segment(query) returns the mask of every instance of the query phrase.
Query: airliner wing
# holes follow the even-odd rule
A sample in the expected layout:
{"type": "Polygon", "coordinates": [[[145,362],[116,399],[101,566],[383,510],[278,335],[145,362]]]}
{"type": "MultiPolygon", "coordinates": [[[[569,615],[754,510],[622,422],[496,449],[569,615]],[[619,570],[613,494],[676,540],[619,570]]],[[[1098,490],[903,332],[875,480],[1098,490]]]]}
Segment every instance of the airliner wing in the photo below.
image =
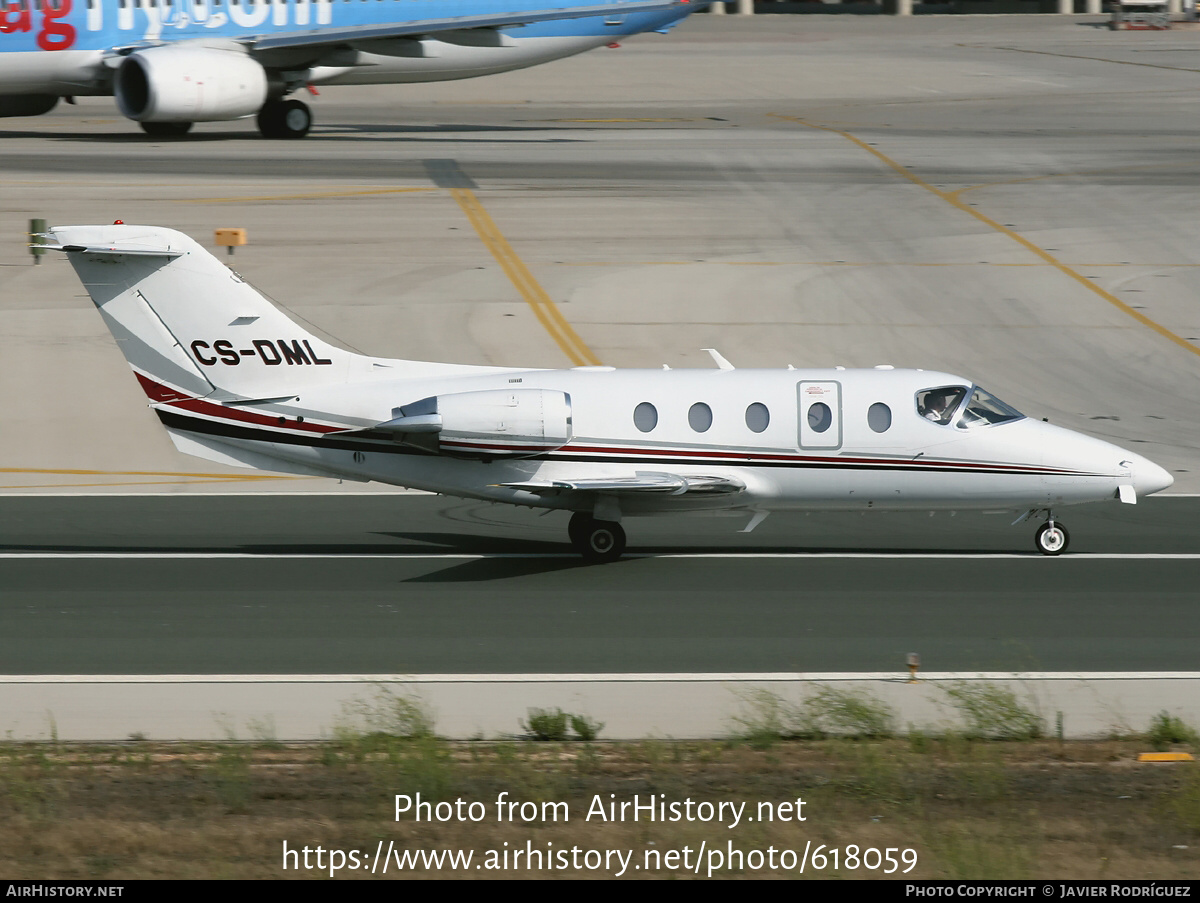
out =
{"type": "Polygon", "coordinates": [[[684,476],[663,472],[640,472],[628,477],[516,482],[499,484],[505,487],[519,489],[538,494],[550,494],[569,491],[615,494],[630,493],[660,493],[670,495],[683,495],[689,493],[734,493],[745,489],[744,483],[728,477],[695,475],[684,476]]]}
{"type": "Polygon", "coordinates": [[[678,8],[682,14],[695,6],[690,0],[649,0],[645,2],[611,3],[597,5],[532,11],[405,21],[396,23],[332,28],[308,29],[303,31],[276,33],[258,36],[246,42],[252,51],[259,51],[302,48],[317,48],[385,38],[436,34],[441,32],[504,27],[546,21],[594,17],[607,15],[622,16],[634,13],[663,12],[678,8]]]}

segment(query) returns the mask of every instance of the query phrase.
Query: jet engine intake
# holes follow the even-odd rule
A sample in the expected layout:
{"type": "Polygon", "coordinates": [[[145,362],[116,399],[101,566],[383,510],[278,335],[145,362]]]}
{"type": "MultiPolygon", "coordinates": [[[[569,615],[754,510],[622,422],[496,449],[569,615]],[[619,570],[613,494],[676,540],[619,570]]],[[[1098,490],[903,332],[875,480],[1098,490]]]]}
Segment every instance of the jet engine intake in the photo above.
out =
{"type": "Polygon", "coordinates": [[[268,78],[263,67],[238,47],[193,47],[168,44],[131,53],[120,65],[115,76],[114,91],[120,112],[126,117],[139,122],[186,122],[231,120],[253,115],[261,109],[268,96],[268,78]]]}
{"type": "Polygon", "coordinates": [[[373,429],[393,433],[403,441],[432,450],[435,441],[438,453],[476,457],[529,456],[564,447],[572,438],[571,399],[566,392],[537,388],[485,390],[433,396],[393,409],[393,419],[378,425],[373,429]]]}

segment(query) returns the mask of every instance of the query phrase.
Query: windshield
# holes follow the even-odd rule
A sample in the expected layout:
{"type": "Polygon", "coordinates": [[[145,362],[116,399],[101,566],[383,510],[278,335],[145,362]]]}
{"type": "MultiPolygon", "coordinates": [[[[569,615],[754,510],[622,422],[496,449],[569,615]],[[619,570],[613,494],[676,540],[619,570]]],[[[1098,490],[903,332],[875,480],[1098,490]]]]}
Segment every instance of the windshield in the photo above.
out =
{"type": "Polygon", "coordinates": [[[917,411],[920,416],[939,424],[949,424],[962,400],[967,396],[968,388],[961,386],[944,386],[925,390],[917,393],[916,402],[917,411]]]}
{"type": "Polygon", "coordinates": [[[982,425],[993,425],[1023,419],[1023,414],[981,388],[975,387],[970,399],[957,424],[957,428],[964,429],[982,425]]]}

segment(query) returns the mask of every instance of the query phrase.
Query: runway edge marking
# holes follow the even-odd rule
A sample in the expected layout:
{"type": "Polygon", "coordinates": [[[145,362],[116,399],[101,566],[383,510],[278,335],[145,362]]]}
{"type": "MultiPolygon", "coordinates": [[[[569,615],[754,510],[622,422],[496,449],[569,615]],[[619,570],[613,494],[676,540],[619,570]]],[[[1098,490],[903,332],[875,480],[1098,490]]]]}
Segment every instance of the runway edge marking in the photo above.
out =
{"type": "MultiPolygon", "coordinates": [[[[874,681],[909,683],[909,677],[895,672],[735,672],[685,673],[598,673],[430,674],[409,675],[399,674],[277,674],[79,675],[0,675],[0,684],[196,684],[219,683],[587,683],[626,683],[649,682],[673,683],[874,681]]],[[[1200,672],[932,672],[922,675],[917,683],[970,680],[1128,681],[1133,680],[1200,680],[1200,672]]]]}

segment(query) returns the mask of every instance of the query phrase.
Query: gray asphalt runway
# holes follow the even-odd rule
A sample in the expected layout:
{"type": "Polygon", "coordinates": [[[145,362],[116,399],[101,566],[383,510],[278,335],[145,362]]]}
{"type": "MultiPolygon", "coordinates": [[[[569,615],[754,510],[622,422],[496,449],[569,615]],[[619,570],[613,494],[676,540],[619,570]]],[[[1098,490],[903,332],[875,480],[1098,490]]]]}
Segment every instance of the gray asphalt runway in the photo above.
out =
{"type": "Polygon", "coordinates": [[[564,543],[565,518],[429,496],[277,496],[5,499],[0,535],[0,673],[59,674],[758,672],[901,671],[910,650],[937,671],[1197,671],[1200,499],[1147,499],[1137,506],[1099,505],[1061,512],[1074,537],[1070,555],[1050,560],[1032,552],[1030,524],[1011,528],[1001,515],[772,516],[751,536],[734,533],[741,521],[678,518],[629,521],[632,557],[609,566],[583,566],[564,543]]]}

